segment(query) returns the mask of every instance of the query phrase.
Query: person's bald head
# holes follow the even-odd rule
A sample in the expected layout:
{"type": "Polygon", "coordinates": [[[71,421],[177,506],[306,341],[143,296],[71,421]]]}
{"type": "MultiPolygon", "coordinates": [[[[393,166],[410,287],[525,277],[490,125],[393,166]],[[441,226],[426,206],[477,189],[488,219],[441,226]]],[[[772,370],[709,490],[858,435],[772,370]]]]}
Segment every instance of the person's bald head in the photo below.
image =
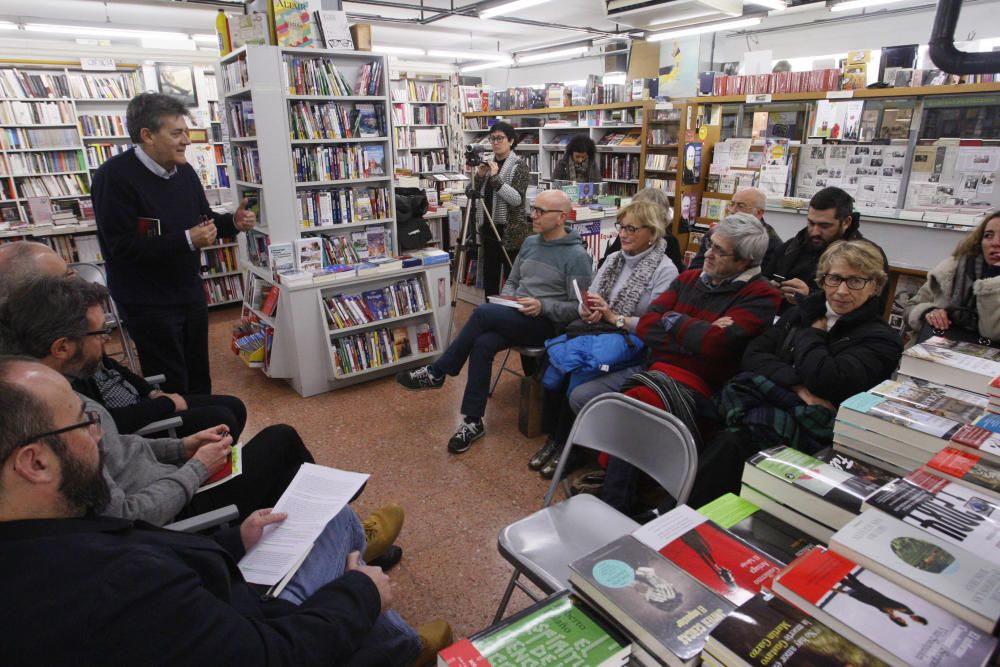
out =
{"type": "Polygon", "coordinates": [[[32,279],[45,276],[64,277],[74,274],[65,261],[51,248],[43,243],[24,241],[17,241],[9,244],[0,245],[0,300],[4,299],[13,288],[32,279]]]}
{"type": "Polygon", "coordinates": [[[762,220],[766,209],[767,200],[764,192],[756,188],[750,187],[738,190],[731,198],[729,208],[731,213],[748,213],[762,220]]]}
{"type": "Polygon", "coordinates": [[[560,190],[547,190],[539,193],[535,200],[534,205],[530,207],[530,213],[533,232],[540,234],[545,241],[553,241],[566,235],[565,223],[572,210],[572,204],[567,194],[560,190]]]}
{"type": "Polygon", "coordinates": [[[572,211],[572,203],[568,195],[561,190],[546,190],[539,193],[535,201],[540,208],[560,210],[568,214],[572,211]]]}

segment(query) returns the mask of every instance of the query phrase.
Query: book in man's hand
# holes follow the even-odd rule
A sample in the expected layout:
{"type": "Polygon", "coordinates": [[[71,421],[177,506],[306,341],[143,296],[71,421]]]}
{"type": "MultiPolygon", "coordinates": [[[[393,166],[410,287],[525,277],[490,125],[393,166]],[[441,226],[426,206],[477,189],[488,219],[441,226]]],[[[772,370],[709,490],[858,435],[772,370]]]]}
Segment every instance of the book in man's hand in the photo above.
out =
{"type": "Polygon", "coordinates": [[[617,667],[627,664],[631,651],[631,642],[567,589],[554,594],[482,631],[455,643],[438,654],[438,667],[487,667],[491,665],[517,665],[542,664],[544,656],[552,664],[577,665],[581,667],[617,667]]]}
{"type": "Polygon", "coordinates": [[[161,224],[160,219],[147,217],[138,217],[136,220],[136,230],[139,235],[149,238],[159,237],[161,234],[161,224]]]}
{"type": "Polygon", "coordinates": [[[244,446],[243,441],[233,445],[225,463],[219,470],[214,473],[196,490],[195,494],[203,492],[221,485],[242,474],[243,468],[242,450],[244,446]]]}
{"type": "Polygon", "coordinates": [[[488,302],[509,307],[519,310],[523,309],[523,304],[516,300],[516,297],[496,295],[487,296],[488,302]]]}

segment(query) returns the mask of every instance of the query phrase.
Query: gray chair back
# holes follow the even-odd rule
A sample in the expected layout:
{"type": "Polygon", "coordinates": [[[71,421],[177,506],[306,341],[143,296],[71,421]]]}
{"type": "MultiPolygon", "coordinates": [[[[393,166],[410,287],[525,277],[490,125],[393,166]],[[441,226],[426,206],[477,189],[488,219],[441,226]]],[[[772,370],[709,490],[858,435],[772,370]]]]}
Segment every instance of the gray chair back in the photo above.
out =
{"type": "Polygon", "coordinates": [[[697,449],[690,431],[677,417],[665,411],[620,393],[608,393],[597,396],[587,403],[579,413],[569,434],[559,465],[542,506],[550,506],[572,447],[581,446],[605,452],[634,466],[649,475],[675,499],[678,505],[685,503],[692,488],[697,466],[697,449]]]}
{"type": "MultiPolygon", "coordinates": [[[[108,325],[118,329],[122,339],[122,354],[131,370],[136,373],[141,373],[136,355],[133,351],[133,343],[122,321],[120,314],[114,301],[109,295],[107,301],[108,308],[106,314],[108,325]]],[[[107,281],[105,273],[101,266],[91,263],[75,263],[71,265],[78,277],[90,283],[97,284],[107,287],[107,281]]]]}

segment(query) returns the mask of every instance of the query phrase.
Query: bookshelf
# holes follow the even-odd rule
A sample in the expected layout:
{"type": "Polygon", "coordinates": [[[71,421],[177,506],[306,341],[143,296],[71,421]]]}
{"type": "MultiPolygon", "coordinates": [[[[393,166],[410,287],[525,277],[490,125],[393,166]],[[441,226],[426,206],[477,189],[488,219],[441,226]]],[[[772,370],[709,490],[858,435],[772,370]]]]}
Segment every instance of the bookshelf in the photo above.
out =
{"type": "Polygon", "coordinates": [[[450,117],[450,80],[443,77],[399,74],[399,78],[390,79],[391,112],[395,168],[419,175],[437,171],[446,171],[453,168],[448,129],[450,117]]]}
{"type": "Polygon", "coordinates": [[[233,200],[251,196],[259,198],[258,228],[247,235],[243,255],[248,279],[243,318],[259,331],[264,353],[257,364],[268,377],[285,379],[300,395],[309,396],[365,381],[420,363],[440,353],[450,313],[448,265],[420,266],[401,269],[372,268],[346,278],[331,274],[305,276],[301,284],[275,277],[270,261],[278,248],[303,248],[308,240],[319,240],[324,265],[353,264],[368,257],[397,255],[390,127],[389,83],[384,57],[367,52],[245,46],[220,59],[216,74],[221,100],[219,112],[229,134],[233,200]],[[387,288],[405,279],[419,285],[424,309],[405,317],[341,326],[329,315],[328,300],[339,294],[354,295],[387,288]],[[380,349],[358,350],[353,343],[386,344],[385,332],[406,327],[410,348],[406,354],[380,357],[380,349]],[[433,349],[419,352],[417,334],[428,330],[436,341],[433,349]],[[382,363],[363,363],[368,351],[382,363]],[[353,348],[355,365],[342,365],[353,348]],[[276,288],[277,300],[266,298],[276,288]]]}

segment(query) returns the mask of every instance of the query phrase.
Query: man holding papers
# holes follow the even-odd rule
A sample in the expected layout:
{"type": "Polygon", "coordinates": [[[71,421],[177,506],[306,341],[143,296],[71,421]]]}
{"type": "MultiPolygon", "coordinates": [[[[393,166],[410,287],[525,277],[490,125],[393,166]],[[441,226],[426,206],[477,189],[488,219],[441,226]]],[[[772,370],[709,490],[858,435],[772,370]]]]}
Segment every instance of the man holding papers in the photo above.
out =
{"type": "MultiPolygon", "coordinates": [[[[262,539],[269,526],[292,518],[266,509],[253,513],[240,528],[220,532],[215,539],[158,529],[145,523],[97,516],[110,497],[101,473],[100,424],[62,375],[44,365],[22,358],[0,357],[0,558],[6,611],[0,641],[5,653],[26,664],[109,664],[372,665],[403,666],[433,657],[436,646],[421,646],[421,637],[391,609],[391,587],[385,573],[360,561],[365,536],[353,511],[344,507],[316,539],[312,552],[279,598],[266,600],[244,580],[235,561],[262,539]]],[[[441,643],[450,639],[443,631],[438,638],[441,643]]]]}

